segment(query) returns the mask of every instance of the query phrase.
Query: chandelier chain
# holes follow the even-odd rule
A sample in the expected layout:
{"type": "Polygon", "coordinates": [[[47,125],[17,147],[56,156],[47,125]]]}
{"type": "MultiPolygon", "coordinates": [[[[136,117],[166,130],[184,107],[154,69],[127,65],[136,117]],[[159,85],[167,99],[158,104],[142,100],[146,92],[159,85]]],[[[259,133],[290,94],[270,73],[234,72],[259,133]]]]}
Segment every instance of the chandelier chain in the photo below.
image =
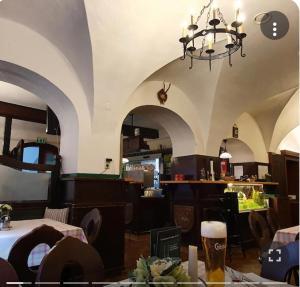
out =
{"type": "Polygon", "coordinates": [[[206,9],[210,7],[213,1],[214,0],[210,0],[208,4],[203,6],[203,7],[200,12],[199,16],[198,16],[195,24],[197,25],[202,16],[206,9]]]}
{"type": "Polygon", "coordinates": [[[227,24],[222,13],[218,7],[217,12],[218,16],[220,20],[225,26],[227,29],[227,24]]]}
{"type": "MultiPolygon", "coordinates": [[[[206,35],[205,35],[202,40],[202,44],[200,50],[200,56],[201,56],[204,50],[205,43],[206,39],[206,35]]],[[[207,15],[205,30],[209,29],[208,28],[210,16],[211,10],[211,6],[210,8],[207,15]]],[[[209,3],[208,7],[210,5],[209,3]]]]}

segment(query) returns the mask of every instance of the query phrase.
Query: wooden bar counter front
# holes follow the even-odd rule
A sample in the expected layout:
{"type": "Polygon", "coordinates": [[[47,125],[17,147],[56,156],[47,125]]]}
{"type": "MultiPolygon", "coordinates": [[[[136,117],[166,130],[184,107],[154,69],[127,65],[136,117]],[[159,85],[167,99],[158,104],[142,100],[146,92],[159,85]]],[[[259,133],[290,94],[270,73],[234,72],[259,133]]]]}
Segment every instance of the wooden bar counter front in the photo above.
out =
{"type": "MultiPolygon", "coordinates": [[[[230,208],[237,214],[242,226],[245,239],[245,241],[252,241],[252,237],[248,225],[248,212],[239,213],[237,206],[237,197],[235,202],[228,202],[224,193],[224,190],[230,182],[226,181],[210,181],[204,180],[202,181],[190,180],[184,181],[161,181],[161,186],[168,195],[170,199],[170,219],[176,225],[182,227],[182,240],[187,244],[194,244],[201,245],[200,238],[200,229],[201,221],[205,220],[204,213],[205,209],[213,208],[214,209],[218,208],[223,209],[228,207],[228,204],[231,204],[230,208]]],[[[266,182],[256,182],[253,184],[262,184],[265,191],[274,194],[278,194],[278,183],[266,182]]],[[[246,182],[233,182],[231,183],[250,184],[246,182]]]]}

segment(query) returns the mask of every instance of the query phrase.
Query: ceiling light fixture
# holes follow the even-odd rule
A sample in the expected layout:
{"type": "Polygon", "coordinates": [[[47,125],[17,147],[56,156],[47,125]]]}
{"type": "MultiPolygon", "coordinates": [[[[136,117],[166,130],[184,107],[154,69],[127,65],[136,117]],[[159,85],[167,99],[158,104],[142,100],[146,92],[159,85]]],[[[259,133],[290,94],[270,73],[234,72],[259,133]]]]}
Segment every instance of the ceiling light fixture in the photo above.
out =
{"type": "Polygon", "coordinates": [[[228,153],[226,148],[227,140],[222,141],[225,143],[225,146],[223,150],[220,155],[220,158],[223,159],[228,159],[232,158],[232,156],[229,152],[228,153]]]}
{"type": "Polygon", "coordinates": [[[243,30],[243,23],[245,19],[244,15],[241,12],[241,2],[237,0],[235,6],[235,19],[229,26],[223,16],[223,15],[217,5],[215,0],[210,0],[208,4],[204,6],[200,12],[199,16],[195,17],[191,14],[191,21],[190,25],[183,27],[182,36],[179,40],[183,45],[183,57],[180,59],[184,60],[188,56],[191,60],[190,70],[193,66],[193,60],[208,60],[210,69],[211,71],[211,64],[212,60],[219,59],[226,57],[229,57],[229,65],[232,66],[231,59],[231,55],[240,49],[242,58],[246,56],[243,52],[243,40],[246,36],[243,30]],[[217,34],[223,34],[227,38],[227,43],[222,51],[215,50],[213,46],[216,42],[217,34]],[[198,23],[203,16],[206,11],[206,24],[204,29],[198,29],[198,23]],[[199,38],[201,42],[201,48],[196,48],[195,43],[197,38],[199,38]],[[217,26],[222,23],[224,27],[219,27],[217,26]]]}

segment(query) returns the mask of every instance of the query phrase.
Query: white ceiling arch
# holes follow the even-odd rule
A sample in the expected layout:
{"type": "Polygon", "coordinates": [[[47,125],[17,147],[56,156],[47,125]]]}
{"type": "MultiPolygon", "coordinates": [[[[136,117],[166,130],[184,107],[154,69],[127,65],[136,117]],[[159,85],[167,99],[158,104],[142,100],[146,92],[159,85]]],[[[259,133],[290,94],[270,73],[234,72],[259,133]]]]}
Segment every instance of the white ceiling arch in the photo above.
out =
{"type": "Polygon", "coordinates": [[[73,105],[66,95],[61,90],[48,80],[34,72],[25,68],[6,61],[0,61],[0,80],[17,86],[30,92],[37,96],[53,109],[59,120],[61,129],[60,146],[60,153],[63,158],[63,169],[66,171],[73,171],[77,169],[78,143],[78,121],[77,114],[73,105]]]}
{"type": "Polygon", "coordinates": [[[145,120],[149,122],[153,121],[164,128],[164,129],[168,134],[171,140],[172,144],[173,156],[175,157],[189,155],[191,152],[196,150],[197,143],[196,142],[195,136],[190,126],[177,114],[173,111],[161,106],[148,105],[144,105],[136,108],[129,112],[136,115],[140,115],[145,120]]]}

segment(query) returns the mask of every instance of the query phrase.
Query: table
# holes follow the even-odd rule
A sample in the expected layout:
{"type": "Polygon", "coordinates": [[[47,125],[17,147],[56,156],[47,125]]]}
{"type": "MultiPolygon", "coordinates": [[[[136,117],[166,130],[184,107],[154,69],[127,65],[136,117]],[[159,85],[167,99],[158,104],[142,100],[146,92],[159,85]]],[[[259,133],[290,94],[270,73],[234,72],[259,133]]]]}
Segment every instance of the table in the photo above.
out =
{"type": "MultiPolygon", "coordinates": [[[[14,243],[21,237],[26,234],[30,232],[34,229],[44,224],[53,227],[57,230],[61,232],[66,236],[71,236],[77,238],[86,243],[88,242],[83,231],[81,228],[63,223],[49,219],[36,219],[32,220],[11,221],[12,229],[5,231],[0,231],[0,257],[7,259],[10,251],[14,243]]],[[[28,266],[38,266],[44,256],[48,253],[50,249],[48,245],[40,244],[34,248],[31,253],[28,260],[28,266]]]]}
{"type": "MultiPolygon", "coordinates": [[[[292,287],[294,286],[283,282],[277,282],[267,279],[261,277],[253,273],[241,273],[230,268],[226,266],[225,277],[225,282],[224,286],[245,287],[292,287]],[[232,276],[246,280],[241,282],[232,282],[232,276]]],[[[206,281],[205,264],[203,261],[198,260],[198,277],[206,281]]],[[[115,282],[112,284],[105,286],[108,287],[127,287],[131,286],[132,282],[128,279],[120,282],[115,282]]],[[[184,261],[182,265],[185,271],[188,272],[188,261],[184,261]]],[[[204,286],[200,284],[195,285],[190,286],[204,286]]],[[[111,281],[106,283],[112,283],[111,281]]]]}
{"type": "Polygon", "coordinates": [[[291,242],[295,241],[296,236],[299,232],[299,231],[300,225],[284,229],[278,230],[275,235],[273,239],[273,242],[277,242],[283,245],[285,245],[291,242]]]}

